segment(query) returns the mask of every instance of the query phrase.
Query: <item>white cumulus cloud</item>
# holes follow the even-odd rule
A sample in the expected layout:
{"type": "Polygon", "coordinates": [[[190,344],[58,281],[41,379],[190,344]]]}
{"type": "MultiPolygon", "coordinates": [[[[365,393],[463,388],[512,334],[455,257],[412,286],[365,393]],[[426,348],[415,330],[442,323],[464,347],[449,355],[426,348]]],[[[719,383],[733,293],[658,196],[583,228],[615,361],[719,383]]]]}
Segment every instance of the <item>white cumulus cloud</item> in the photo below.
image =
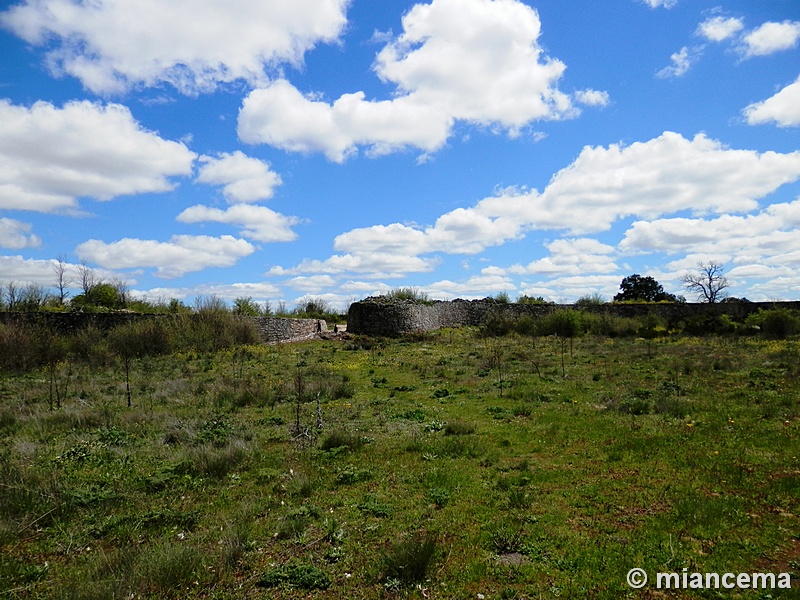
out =
{"type": "Polygon", "coordinates": [[[248,241],[228,236],[213,237],[204,236],[174,235],[166,242],[128,238],[109,243],[93,239],[80,244],[75,251],[79,258],[109,269],[123,269],[143,267],[156,268],[155,276],[162,278],[177,278],[189,272],[199,271],[211,267],[230,267],[240,259],[253,253],[255,249],[248,241]]]}
{"type": "Polygon", "coordinates": [[[800,21],[786,21],[780,22],[766,22],[743,37],[743,49],[745,56],[750,57],[770,55],[777,52],[791,49],[795,47],[800,39],[800,21]]]}
{"type": "Polygon", "coordinates": [[[223,194],[229,203],[254,202],[271,198],[276,187],[280,186],[282,182],[280,176],[271,169],[269,163],[250,157],[239,151],[231,153],[222,153],[217,158],[203,156],[199,159],[202,164],[196,181],[212,185],[223,185],[223,194]]]}
{"type": "Polygon", "coordinates": [[[787,86],[771,97],[764,101],[751,104],[742,111],[750,125],[758,125],[773,122],[781,127],[795,127],[800,126],[800,76],[795,82],[787,86]]]}
{"type": "Polygon", "coordinates": [[[369,278],[396,278],[408,273],[431,272],[438,263],[438,260],[400,254],[384,253],[367,253],[363,254],[340,254],[334,255],[324,260],[305,260],[295,267],[285,268],[278,266],[272,268],[265,274],[269,277],[308,274],[325,274],[336,275],[348,273],[357,273],[369,278]]]}
{"type": "Polygon", "coordinates": [[[593,273],[609,273],[617,271],[618,267],[610,255],[616,252],[614,248],[590,238],[579,238],[577,239],[558,239],[544,246],[550,251],[550,256],[534,261],[525,266],[517,265],[510,267],[508,271],[515,274],[547,274],[575,275],[593,273]]]}
{"type": "MultiPolygon", "coordinates": [[[[254,91],[244,100],[238,123],[239,137],[246,143],[266,143],[289,151],[320,152],[339,163],[363,146],[371,154],[383,154],[410,147],[429,152],[439,149],[447,140],[456,121],[501,128],[513,136],[532,121],[571,118],[578,114],[571,97],[557,89],[566,65],[545,55],[539,43],[541,25],[537,11],[516,0],[434,0],[429,4],[416,4],[403,18],[403,33],[391,39],[378,54],[373,70],[382,81],[396,88],[392,100],[369,100],[362,91],[346,94],[332,102],[303,94],[286,80],[279,80],[254,91]]],[[[576,95],[576,100],[587,105],[604,105],[608,100],[607,93],[589,89],[576,95]]]]}
{"type": "Polygon", "coordinates": [[[599,91],[591,89],[575,92],[575,100],[580,103],[589,106],[606,106],[609,102],[609,94],[604,91],[599,91]]]}
{"type": "Polygon", "coordinates": [[[0,100],[0,208],[46,212],[75,208],[78,198],[87,197],[99,200],[109,200],[122,195],[168,191],[175,187],[170,177],[190,174],[196,155],[181,143],[165,140],[154,133],[143,129],[126,107],[116,104],[103,105],[86,101],[66,103],[61,109],[47,102],[38,102],[29,107],[15,105],[7,100],[0,100]]]}
{"type": "Polygon", "coordinates": [[[668,9],[672,8],[677,4],[677,0],[640,0],[649,6],[654,9],[656,8],[663,7],[668,9]]]}
{"type": "Polygon", "coordinates": [[[713,42],[721,42],[734,36],[744,28],[743,19],[730,17],[716,16],[703,21],[698,27],[697,34],[713,42]]]}
{"type": "Polygon", "coordinates": [[[193,206],[186,209],[178,215],[177,220],[186,223],[215,222],[234,225],[240,227],[240,235],[253,240],[263,242],[288,242],[297,239],[297,234],[290,228],[301,221],[295,217],[285,216],[266,207],[256,205],[236,204],[223,211],[215,208],[199,205],[193,206]]]}
{"type": "Polygon", "coordinates": [[[31,233],[33,225],[8,218],[2,217],[0,220],[0,247],[12,249],[22,249],[32,247],[37,247],[41,245],[41,239],[37,236],[31,233]]]}
{"type": "Polygon", "coordinates": [[[666,132],[659,137],[627,146],[586,147],[572,164],[555,175],[542,195],[542,210],[534,222],[553,227],[564,227],[575,233],[607,230],[615,220],[636,215],[651,218],[683,210],[698,212],[745,212],[757,208],[757,201],[785,184],[800,179],[800,151],[785,154],[732,149],[700,133],[690,140],[674,132],[666,132]]]}
{"type": "Polygon", "coordinates": [[[713,219],[674,218],[635,222],[627,232],[620,245],[620,249],[626,251],[707,254],[712,253],[750,262],[756,262],[764,264],[780,263],[782,257],[795,254],[800,262],[800,253],[796,252],[800,244],[800,200],[790,203],[773,204],[758,213],[747,215],[722,215],[713,219]]]}
{"type": "MultiPolygon", "coordinates": [[[[429,271],[435,263],[427,254],[477,254],[490,247],[521,239],[531,230],[564,230],[573,235],[583,235],[607,230],[618,220],[630,217],[652,219],[686,210],[700,215],[710,213],[745,213],[758,208],[758,201],[783,185],[800,179],[800,151],[787,154],[732,149],[700,133],[690,140],[674,132],[666,132],[657,138],[628,145],[616,144],[605,147],[585,147],[573,163],[555,174],[543,192],[513,188],[505,189],[466,208],[458,208],[442,215],[430,226],[422,226],[397,223],[353,229],[334,238],[334,249],[342,253],[325,260],[308,260],[291,269],[275,268],[270,275],[355,272],[366,274],[418,272],[429,271]]],[[[608,246],[591,239],[558,240],[549,246],[551,256],[526,267],[516,267],[519,272],[545,272],[556,268],[589,269],[603,274],[616,268],[608,246]]]]}
{"type": "Polygon", "coordinates": [[[278,66],[282,63],[301,64],[304,53],[319,43],[336,41],[346,24],[347,0],[230,0],[223,3],[213,0],[94,0],[90,2],[76,2],[72,0],[27,0],[0,15],[0,24],[34,46],[48,46],[48,63],[54,71],[78,77],[86,88],[98,93],[116,93],[138,85],[153,86],[165,81],[186,94],[212,90],[220,83],[243,79],[253,83],[264,82],[265,68],[278,66]]]}
{"type": "Polygon", "coordinates": [[[322,152],[332,161],[340,162],[357,151],[359,145],[368,146],[372,154],[381,154],[411,146],[430,152],[442,147],[449,134],[453,119],[446,112],[427,106],[410,96],[400,97],[390,101],[364,101],[364,93],[345,94],[332,104],[304,96],[287,80],[278,80],[268,86],[252,91],[245,100],[239,115],[238,133],[241,140],[252,144],[263,143],[294,152],[322,152]]]}
{"type": "Polygon", "coordinates": [[[684,46],[681,50],[671,55],[672,64],[662,69],[655,74],[659,78],[666,78],[681,77],[687,73],[698,59],[701,52],[700,48],[691,48],[684,46]]]}

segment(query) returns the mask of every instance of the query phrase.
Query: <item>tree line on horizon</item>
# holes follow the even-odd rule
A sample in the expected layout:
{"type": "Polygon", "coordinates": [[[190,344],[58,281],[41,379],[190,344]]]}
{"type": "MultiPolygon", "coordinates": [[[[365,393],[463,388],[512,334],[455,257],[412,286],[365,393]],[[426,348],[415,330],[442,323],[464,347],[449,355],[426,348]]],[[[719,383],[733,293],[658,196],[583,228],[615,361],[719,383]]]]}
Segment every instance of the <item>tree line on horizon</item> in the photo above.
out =
{"type": "Polygon", "coordinates": [[[153,314],[188,314],[215,311],[244,316],[267,316],[322,319],[333,322],[342,321],[343,315],[333,309],[325,299],[313,298],[301,302],[291,310],[283,299],[273,308],[270,301],[257,302],[250,296],[236,297],[231,304],[216,295],[198,296],[190,306],[178,298],[161,299],[154,301],[134,297],[126,283],[118,278],[106,280],[96,271],[83,262],[78,266],[74,278],[70,275],[65,257],[61,256],[56,259],[53,266],[54,282],[51,288],[32,282],[21,284],[12,280],[0,283],[0,311],[17,312],[109,312],[122,311],[153,314]],[[76,283],[80,293],[71,297],[70,290],[76,283]]]}

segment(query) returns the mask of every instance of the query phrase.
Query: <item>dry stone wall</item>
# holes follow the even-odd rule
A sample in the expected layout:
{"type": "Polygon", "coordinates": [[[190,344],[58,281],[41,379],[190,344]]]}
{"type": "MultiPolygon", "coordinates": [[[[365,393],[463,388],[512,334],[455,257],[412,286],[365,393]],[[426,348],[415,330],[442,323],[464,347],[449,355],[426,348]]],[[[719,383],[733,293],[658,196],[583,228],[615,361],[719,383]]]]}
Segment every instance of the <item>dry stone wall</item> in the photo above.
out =
{"type": "MultiPolygon", "coordinates": [[[[390,300],[380,297],[367,299],[352,304],[348,314],[347,329],[350,333],[381,336],[396,336],[408,333],[430,331],[444,327],[479,326],[491,313],[515,318],[524,315],[539,317],[558,309],[575,308],[575,305],[499,303],[490,299],[469,301],[461,300],[420,303],[408,300],[390,300]]],[[[680,303],[628,304],[617,304],[613,303],[585,306],[581,310],[622,317],[637,317],[653,313],[657,314],[669,323],[677,323],[690,317],[710,312],[716,314],[728,314],[732,319],[740,320],[760,309],[787,308],[800,311],[800,302],[731,302],[712,304],[680,303]]]]}
{"type": "MultiPolygon", "coordinates": [[[[82,313],[60,312],[0,312],[0,323],[17,323],[40,324],[64,334],[69,334],[91,326],[106,332],[120,325],[144,319],[180,319],[182,315],[126,313],[82,313]]],[[[240,317],[244,319],[253,319],[264,343],[274,343],[296,341],[313,338],[319,333],[324,333],[328,331],[325,320],[309,319],[297,319],[273,317],[240,317]]],[[[188,315],[190,319],[195,315],[188,315]]]]}
{"type": "Polygon", "coordinates": [[[262,338],[265,343],[272,343],[292,341],[299,341],[313,338],[319,333],[323,333],[328,331],[326,321],[313,319],[295,319],[271,317],[252,317],[258,328],[262,338]]]}

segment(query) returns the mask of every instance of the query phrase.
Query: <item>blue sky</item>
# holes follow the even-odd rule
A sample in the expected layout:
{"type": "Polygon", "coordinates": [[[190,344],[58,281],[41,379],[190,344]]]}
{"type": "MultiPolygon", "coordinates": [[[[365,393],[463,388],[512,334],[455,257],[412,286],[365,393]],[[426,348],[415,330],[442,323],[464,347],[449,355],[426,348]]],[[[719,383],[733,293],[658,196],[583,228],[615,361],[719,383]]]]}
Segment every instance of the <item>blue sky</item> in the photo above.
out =
{"type": "Polygon", "coordinates": [[[207,295],[294,304],[312,296],[338,306],[397,287],[415,287],[438,299],[530,294],[567,303],[590,293],[612,298],[622,278],[633,273],[654,276],[670,292],[683,293],[679,278],[703,260],[724,263],[733,295],[753,300],[800,299],[800,3],[795,0],[569,0],[430,0],[426,2],[358,0],[173,0],[29,0],[0,3],[0,282],[53,284],[53,259],[64,255],[72,270],[82,262],[150,299],[207,295]]]}

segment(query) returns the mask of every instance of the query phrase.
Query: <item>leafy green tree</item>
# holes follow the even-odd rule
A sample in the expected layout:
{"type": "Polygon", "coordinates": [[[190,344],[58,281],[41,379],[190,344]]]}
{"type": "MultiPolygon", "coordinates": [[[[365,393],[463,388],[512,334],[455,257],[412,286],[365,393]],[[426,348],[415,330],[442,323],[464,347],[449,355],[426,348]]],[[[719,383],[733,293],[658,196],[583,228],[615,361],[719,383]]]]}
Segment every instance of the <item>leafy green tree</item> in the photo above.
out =
{"type": "Polygon", "coordinates": [[[323,299],[317,298],[307,300],[301,305],[297,307],[296,311],[298,316],[304,316],[308,318],[323,319],[331,312],[328,303],[323,299]]]}
{"type": "Polygon", "coordinates": [[[525,295],[521,295],[517,300],[518,305],[519,304],[539,305],[552,304],[542,296],[534,297],[525,295]]]}
{"type": "Polygon", "coordinates": [[[167,306],[168,312],[172,314],[186,314],[191,313],[191,308],[177,298],[171,298],[167,306]]]}
{"type": "Polygon", "coordinates": [[[510,303],[510,298],[508,292],[502,291],[496,294],[493,299],[496,303],[506,304],[510,303]]]}
{"type": "Polygon", "coordinates": [[[234,300],[232,312],[233,314],[247,316],[258,316],[262,313],[259,307],[253,300],[252,297],[239,297],[234,300]]]}
{"type": "Polygon", "coordinates": [[[616,302],[635,301],[644,302],[660,302],[664,301],[673,302],[677,301],[677,297],[664,291],[663,286],[652,277],[633,274],[622,279],[620,286],[621,292],[614,296],[613,301],[616,302]]]}
{"type": "Polygon", "coordinates": [[[107,283],[99,283],[91,286],[86,293],[76,295],[71,301],[71,306],[79,308],[94,308],[119,309],[125,307],[125,298],[118,288],[111,284],[107,283]]]}

